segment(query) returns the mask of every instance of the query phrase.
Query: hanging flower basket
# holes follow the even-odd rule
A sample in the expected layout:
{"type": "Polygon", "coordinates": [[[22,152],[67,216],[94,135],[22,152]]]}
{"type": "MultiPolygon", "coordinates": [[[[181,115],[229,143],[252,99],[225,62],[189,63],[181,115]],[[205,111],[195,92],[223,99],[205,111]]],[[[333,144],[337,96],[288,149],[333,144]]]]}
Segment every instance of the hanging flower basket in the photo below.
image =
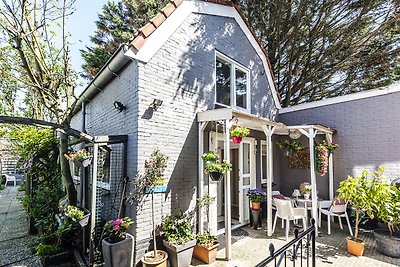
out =
{"type": "Polygon", "coordinates": [[[232,137],[232,140],[234,144],[240,144],[242,141],[242,137],[239,137],[236,136],[232,137]]]}
{"type": "Polygon", "coordinates": [[[210,172],[209,175],[211,180],[214,181],[221,181],[223,179],[224,175],[223,173],[219,172],[210,172]]]}
{"type": "Polygon", "coordinates": [[[322,176],[323,176],[327,173],[328,163],[328,157],[329,155],[328,150],[325,146],[321,145],[319,145],[315,147],[315,171],[316,171],[322,176]]]}
{"type": "Polygon", "coordinates": [[[77,222],[80,224],[81,228],[82,227],[86,226],[88,224],[90,216],[90,213],[89,213],[85,215],[77,222]]]}
{"type": "Polygon", "coordinates": [[[74,164],[75,164],[80,167],[88,167],[90,164],[91,166],[92,160],[91,156],[90,158],[80,159],[81,160],[77,159],[73,160],[74,164]]]}
{"type": "Polygon", "coordinates": [[[292,156],[293,154],[294,153],[300,150],[305,149],[299,143],[295,141],[286,140],[282,142],[277,142],[278,147],[282,150],[285,156],[292,156]]]}
{"type": "Polygon", "coordinates": [[[236,126],[235,128],[231,130],[230,135],[234,144],[238,144],[241,143],[242,139],[247,136],[250,132],[251,131],[247,128],[242,126],[236,126]]]}
{"type": "Polygon", "coordinates": [[[92,158],[85,149],[82,149],[78,151],[73,151],[67,155],[68,154],[64,154],[64,155],[66,159],[71,161],[75,164],[80,167],[88,167],[92,162],[92,158]]]}

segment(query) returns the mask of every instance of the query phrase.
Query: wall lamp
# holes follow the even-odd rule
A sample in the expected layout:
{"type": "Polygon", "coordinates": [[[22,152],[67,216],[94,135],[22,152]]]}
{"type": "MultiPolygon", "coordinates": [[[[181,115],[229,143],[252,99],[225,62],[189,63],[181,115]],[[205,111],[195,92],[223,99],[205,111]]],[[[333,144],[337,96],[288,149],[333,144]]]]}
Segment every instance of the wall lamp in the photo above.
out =
{"type": "Polygon", "coordinates": [[[156,111],[163,103],[163,101],[158,99],[154,99],[150,106],[156,111]]]}
{"type": "Polygon", "coordinates": [[[114,108],[118,110],[120,112],[121,112],[126,109],[126,105],[125,107],[121,102],[117,101],[115,101],[114,104],[114,108]]]}
{"type": "Polygon", "coordinates": [[[297,130],[289,130],[289,137],[292,139],[296,139],[300,138],[301,134],[301,132],[297,130]]]}

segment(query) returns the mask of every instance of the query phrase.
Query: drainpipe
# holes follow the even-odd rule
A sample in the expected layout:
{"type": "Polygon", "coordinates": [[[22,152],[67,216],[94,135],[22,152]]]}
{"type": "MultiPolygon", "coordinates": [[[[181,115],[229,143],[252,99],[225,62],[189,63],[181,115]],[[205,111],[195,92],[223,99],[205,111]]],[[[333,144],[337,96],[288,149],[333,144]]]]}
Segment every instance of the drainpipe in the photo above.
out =
{"type": "Polygon", "coordinates": [[[86,102],[84,101],[83,100],[81,105],[82,113],[82,131],[83,133],[87,133],[86,130],[85,125],[86,127],[86,102]]]}

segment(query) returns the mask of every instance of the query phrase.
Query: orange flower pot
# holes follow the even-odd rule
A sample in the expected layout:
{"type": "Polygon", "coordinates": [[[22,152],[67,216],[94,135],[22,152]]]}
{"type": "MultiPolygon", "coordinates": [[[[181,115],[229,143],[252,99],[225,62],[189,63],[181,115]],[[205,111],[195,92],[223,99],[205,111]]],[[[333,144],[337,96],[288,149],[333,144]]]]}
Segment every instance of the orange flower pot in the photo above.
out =
{"type": "Polygon", "coordinates": [[[348,252],[353,255],[358,256],[362,256],[364,251],[365,244],[362,240],[354,241],[353,237],[348,237],[347,240],[348,252]]]}
{"type": "Polygon", "coordinates": [[[259,202],[251,202],[252,206],[253,211],[254,210],[258,210],[261,209],[261,203],[259,202]]]}
{"type": "Polygon", "coordinates": [[[220,243],[216,244],[210,248],[206,248],[201,246],[196,245],[194,248],[193,256],[203,262],[208,264],[214,262],[216,259],[217,252],[218,250],[219,244],[220,243]]]}

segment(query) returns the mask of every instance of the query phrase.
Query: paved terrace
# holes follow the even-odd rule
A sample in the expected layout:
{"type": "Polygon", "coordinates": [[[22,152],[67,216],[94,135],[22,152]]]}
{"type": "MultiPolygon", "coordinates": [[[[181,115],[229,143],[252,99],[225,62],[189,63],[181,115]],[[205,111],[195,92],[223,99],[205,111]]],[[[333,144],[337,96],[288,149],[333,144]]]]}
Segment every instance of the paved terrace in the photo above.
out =
{"type": "Polygon", "coordinates": [[[42,266],[38,257],[32,254],[32,249],[35,244],[34,236],[29,236],[28,229],[26,212],[21,205],[19,200],[24,194],[24,192],[18,192],[18,187],[8,186],[0,192],[0,267],[11,266],[28,267],[37,267],[42,266]]]}
{"type": "MultiPolygon", "coordinates": [[[[379,253],[376,249],[376,244],[372,233],[361,232],[361,237],[366,243],[366,249],[363,257],[357,257],[353,256],[347,252],[347,243],[346,238],[349,234],[348,229],[346,224],[343,225],[344,229],[340,229],[337,218],[335,222],[331,224],[332,230],[331,236],[327,235],[327,228],[323,220],[320,232],[321,236],[316,238],[316,256],[317,258],[316,267],[323,267],[327,266],[334,267],[371,267],[369,266],[378,267],[400,266],[400,259],[392,258],[379,253]]],[[[278,218],[275,234],[271,237],[266,237],[266,230],[262,229],[255,230],[248,226],[234,231],[232,234],[233,243],[232,248],[232,260],[229,262],[224,261],[224,257],[225,253],[223,236],[218,239],[221,243],[217,256],[217,261],[212,264],[208,265],[196,260],[192,260],[192,266],[245,267],[254,266],[269,255],[268,247],[270,243],[274,244],[276,251],[286,243],[284,230],[280,226],[280,221],[278,218]]],[[[287,266],[293,266],[291,261],[287,260],[287,266]]],[[[288,239],[290,240],[294,238],[292,234],[288,239]]],[[[291,232],[293,232],[293,224],[291,224],[291,232]]],[[[264,222],[263,228],[267,225],[264,222]]],[[[281,266],[285,266],[283,262],[281,266]]],[[[300,267],[300,264],[295,265],[300,267]]]]}

